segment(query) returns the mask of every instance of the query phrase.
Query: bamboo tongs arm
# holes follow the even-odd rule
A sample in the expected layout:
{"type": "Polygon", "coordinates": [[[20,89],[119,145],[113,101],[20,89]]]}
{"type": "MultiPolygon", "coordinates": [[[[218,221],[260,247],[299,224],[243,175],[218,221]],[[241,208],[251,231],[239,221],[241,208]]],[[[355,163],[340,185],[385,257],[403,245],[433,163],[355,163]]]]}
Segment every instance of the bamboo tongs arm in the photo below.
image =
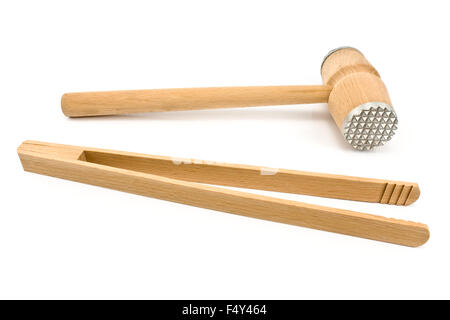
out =
{"type": "Polygon", "coordinates": [[[127,157],[138,159],[156,157],[97,149],[77,147],[31,141],[27,141],[20,146],[18,151],[24,170],[70,180],[185,204],[262,219],[376,240],[414,247],[419,246],[427,241],[429,237],[429,232],[427,226],[420,223],[391,219],[384,217],[286,200],[231,190],[144,172],[141,168],[149,166],[147,161],[138,160],[127,168],[123,168],[127,157]],[[120,158],[121,167],[111,159],[109,165],[98,157],[112,154],[120,158]]]}
{"type": "Polygon", "coordinates": [[[166,157],[98,150],[86,148],[83,153],[86,161],[99,164],[188,181],[209,184],[297,194],[349,200],[401,205],[408,205],[414,202],[421,194],[417,183],[404,182],[337,175],[268,168],[248,165],[226,164],[200,160],[188,159],[179,159],[166,157]]]}
{"type": "Polygon", "coordinates": [[[192,182],[269,191],[307,195],[348,200],[401,205],[408,205],[416,201],[420,194],[419,186],[415,183],[318,173],[235,164],[228,164],[192,159],[183,159],[92,148],[85,148],[55,144],[29,141],[22,145],[28,149],[43,151],[74,160],[78,157],[89,163],[93,163],[192,182]],[[76,156],[67,156],[70,151],[76,156]]]}

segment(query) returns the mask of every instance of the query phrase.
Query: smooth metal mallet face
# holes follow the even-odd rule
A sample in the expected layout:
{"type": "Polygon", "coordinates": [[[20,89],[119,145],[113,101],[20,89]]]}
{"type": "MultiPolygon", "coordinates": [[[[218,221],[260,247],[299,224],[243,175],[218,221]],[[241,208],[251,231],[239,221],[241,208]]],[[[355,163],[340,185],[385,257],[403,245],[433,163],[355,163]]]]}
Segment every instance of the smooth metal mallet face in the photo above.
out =
{"type": "Polygon", "coordinates": [[[331,51],[323,60],[321,71],[324,84],[332,87],[328,103],[330,111],[334,119],[345,139],[352,147],[360,151],[367,150],[383,145],[392,138],[398,126],[397,116],[391,105],[387,90],[378,73],[358,50],[350,47],[343,47],[331,51]]]}

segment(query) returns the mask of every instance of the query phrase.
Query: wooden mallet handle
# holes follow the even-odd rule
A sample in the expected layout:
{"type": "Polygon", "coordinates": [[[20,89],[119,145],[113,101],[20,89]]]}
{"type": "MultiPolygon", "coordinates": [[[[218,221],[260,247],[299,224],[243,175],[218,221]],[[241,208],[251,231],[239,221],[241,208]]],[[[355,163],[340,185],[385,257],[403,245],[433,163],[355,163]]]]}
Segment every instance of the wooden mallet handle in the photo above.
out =
{"type": "Polygon", "coordinates": [[[330,86],[314,85],[312,86],[276,86],[242,87],[194,88],[166,89],[140,90],[70,93],[63,94],[61,101],[62,112],[69,117],[78,117],[110,115],[151,112],[208,109],[245,107],[258,106],[317,103],[327,103],[332,88],[330,86]]]}

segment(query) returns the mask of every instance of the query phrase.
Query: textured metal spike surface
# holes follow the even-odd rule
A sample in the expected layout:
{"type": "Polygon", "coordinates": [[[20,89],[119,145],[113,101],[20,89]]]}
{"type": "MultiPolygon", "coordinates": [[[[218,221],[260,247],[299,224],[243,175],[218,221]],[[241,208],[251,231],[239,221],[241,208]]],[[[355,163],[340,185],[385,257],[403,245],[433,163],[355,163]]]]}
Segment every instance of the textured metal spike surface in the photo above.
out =
{"type": "Polygon", "coordinates": [[[370,150],[376,147],[383,145],[392,138],[398,126],[398,121],[397,116],[393,108],[388,104],[380,102],[369,102],[355,108],[345,117],[342,127],[342,132],[347,142],[354,148],[361,151],[370,150]]]}

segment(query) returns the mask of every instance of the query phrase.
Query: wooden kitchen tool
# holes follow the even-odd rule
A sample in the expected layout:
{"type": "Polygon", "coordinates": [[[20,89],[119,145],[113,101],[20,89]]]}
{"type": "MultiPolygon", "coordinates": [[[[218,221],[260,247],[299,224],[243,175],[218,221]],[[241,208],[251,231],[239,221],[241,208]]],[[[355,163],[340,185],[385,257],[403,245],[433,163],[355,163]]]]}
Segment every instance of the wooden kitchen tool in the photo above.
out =
{"type": "Polygon", "coordinates": [[[259,106],[316,103],[327,103],[332,117],[346,140],[352,147],[358,150],[368,150],[381,145],[390,140],[394,134],[398,124],[397,115],[393,108],[386,88],[377,71],[368,61],[361,52],[353,48],[343,47],[331,51],[325,58],[322,64],[321,73],[324,85],[308,86],[227,87],[217,88],[191,88],[117,91],[70,93],[62,95],[61,104],[63,113],[70,117],[77,117],[124,114],[144,112],[176,111],[187,110],[227,108],[259,106]]]}
{"type": "Polygon", "coordinates": [[[341,199],[401,205],[409,205],[417,199],[420,193],[418,185],[413,183],[304,172],[289,170],[264,168],[246,165],[221,164],[196,160],[186,160],[132,153],[32,141],[24,141],[17,150],[24,170],[32,172],[146,196],[240,215],[300,226],[414,247],[424,244],[430,238],[427,226],[423,224],[293,201],[242,192],[214,186],[207,184],[300,194],[341,199]]]}

